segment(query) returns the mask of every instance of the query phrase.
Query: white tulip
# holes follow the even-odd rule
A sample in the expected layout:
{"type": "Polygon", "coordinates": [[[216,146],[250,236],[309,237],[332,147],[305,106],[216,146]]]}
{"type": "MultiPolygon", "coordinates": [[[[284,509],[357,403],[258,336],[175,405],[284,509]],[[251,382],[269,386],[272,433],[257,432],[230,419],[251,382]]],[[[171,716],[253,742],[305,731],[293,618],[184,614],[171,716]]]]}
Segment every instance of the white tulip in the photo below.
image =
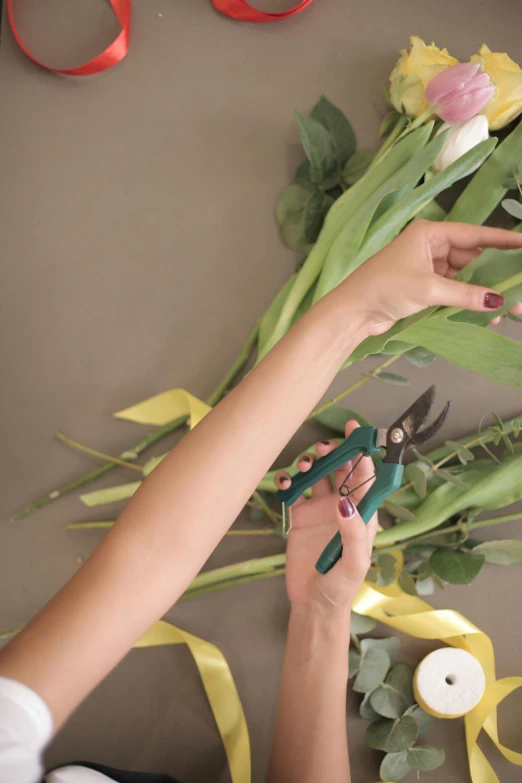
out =
{"type": "MultiPolygon", "coordinates": [[[[466,121],[455,123],[444,123],[436,134],[438,135],[449,128],[449,132],[443,147],[432,167],[435,172],[442,171],[471,149],[481,142],[489,138],[488,122],[485,116],[480,114],[466,121]]],[[[472,170],[478,169],[483,161],[472,170]]]]}

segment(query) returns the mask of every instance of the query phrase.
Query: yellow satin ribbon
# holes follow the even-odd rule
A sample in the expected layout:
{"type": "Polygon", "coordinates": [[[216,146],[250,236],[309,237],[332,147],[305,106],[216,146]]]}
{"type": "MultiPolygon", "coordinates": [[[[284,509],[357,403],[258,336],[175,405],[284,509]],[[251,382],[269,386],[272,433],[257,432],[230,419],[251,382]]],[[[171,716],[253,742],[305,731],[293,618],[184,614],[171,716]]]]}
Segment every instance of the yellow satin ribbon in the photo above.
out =
{"type": "Polygon", "coordinates": [[[172,389],[156,395],[114,414],[115,417],[138,423],[159,426],[164,426],[175,419],[185,416],[189,416],[191,429],[196,426],[199,422],[212,408],[183,389],[172,389]]]}
{"type": "Polygon", "coordinates": [[[245,717],[240,699],[228,664],[224,656],[217,647],[164,621],[158,621],[135,644],[135,648],[183,644],[187,645],[198,668],[227,756],[232,783],[251,783],[251,762],[249,736],[245,717]]]}
{"type": "MultiPolygon", "coordinates": [[[[417,638],[437,640],[468,651],[478,659],[484,670],[486,681],[485,693],[479,704],[464,716],[467,749],[472,783],[501,783],[477,743],[480,732],[483,728],[504,757],[514,764],[522,766],[522,755],[502,745],[498,736],[496,706],[516,689],[522,686],[522,677],[512,677],[496,680],[493,643],[486,634],[459,613],[452,610],[435,610],[427,602],[403,592],[396,582],[385,588],[377,588],[369,583],[364,583],[352,607],[356,613],[369,616],[402,632],[417,638]]],[[[402,558],[398,558],[397,571],[402,563],[402,558]]]]}

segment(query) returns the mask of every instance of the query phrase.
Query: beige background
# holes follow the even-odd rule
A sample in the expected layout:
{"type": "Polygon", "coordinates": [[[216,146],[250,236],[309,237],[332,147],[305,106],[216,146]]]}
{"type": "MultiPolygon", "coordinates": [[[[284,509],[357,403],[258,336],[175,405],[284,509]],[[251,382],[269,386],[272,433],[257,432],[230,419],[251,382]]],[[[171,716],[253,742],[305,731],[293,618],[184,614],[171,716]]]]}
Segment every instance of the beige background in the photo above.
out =
{"type": "MultiPolygon", "coordinates": [[[[237,23],[216,14],[208,0],[135,0],[130,55],[119,68],[86,81],[61,78],[35,67],[20,53],[4,25],[0,52],[2,281],[1,288],[2,495],[0,628],[16,626],[30,618],[77,569],[77,556],[87,557],[102,535],[66,532],[67,522],[107,517],[105,508],[93,515],[73,495],[16,524],[8,518],[28,500],[90,468],[93,462],[52,440],[56,430],[113,454],[142,437],[141,427],[111,419],[111,413],[158,391],[180,384],[205,399],[234,358],[253,323],[293,268],[297,258],[280,243],[273,216],[276,197],[287,184],[301,155],[291,110],[308,111],[322,92],[348,112],[362,146],[372,146],[383,108],[380,86],[410,33],[417,33],[466,59],[483,41],[521,61],[519,0],[439,0],[435,3],[344,0],[319,0],[297,18],[274,25],[255,26],[237,23]]],[[[139,770],[168,771],[187,783],[229,780],[225,757],[197,675],[186,649],[133,652],[84,704],[53,743],[47,762],[58,763],[80,757],[139,770]]],[[[278,578],[188,602],[172,610],[167,617],[182,627],[218,644],[229,660],[244,705],[251,735],[255,783],[263,780],[272,729],[288,611],[283,582],[278,578]]],[[[412,379],[408,390],[372,382],[350,398],[350,406],[383,425],[432,381],[455,405],[443,438],[465,434],[492,408],[506,417],[522,411],[522,395],[439,361],[426,370],[396,365],[412,379]]],[[[15,5],[25,39],[50,65],[73,66],[96,54],[118,29],[103,0],[19,0],[15,5]]],[[[499,675],[522,674],[522,628],[519,618],[520,569],[489,566],[471,589],[449,588],[433,597],[434,605],[459,609],[495,639],[499,675]]],[[[467,781],[463,726],[460,722],[439,724],[430,741],[444,744],[448,760],[443,772],[426,773],[430,780],[467,781]]],[[[363,745],[364,722],[356,715],[357,697],[348,696],[353,783],[375,781],[380,756],[363,745]]],[[[280,540],[228,538],[209,559],[209,568],[283,549],[280,540]]],[[[522,700],[513,695],[500,712],[503,742],[521,750],[522,700]]],[[[402,659],[414,666],[432,646],[404,639],[402,659]]],[[[521,772],[492,753],[502,783],[518,780],[521,772]]],[[[293,455],[320,433],[312,427],[298,436],[287,452],[293,455]]],[[[340,390],[364,368],[354,367],[337,380],[334,390],[340,390]]],[[[98,484],[108,486],[131,478],[119,469],[98,484]]],[[[202,492],[201,513],[212,515],[202,492]]],[[[501,533],[518,535],[516,524],[501,533]]]]}

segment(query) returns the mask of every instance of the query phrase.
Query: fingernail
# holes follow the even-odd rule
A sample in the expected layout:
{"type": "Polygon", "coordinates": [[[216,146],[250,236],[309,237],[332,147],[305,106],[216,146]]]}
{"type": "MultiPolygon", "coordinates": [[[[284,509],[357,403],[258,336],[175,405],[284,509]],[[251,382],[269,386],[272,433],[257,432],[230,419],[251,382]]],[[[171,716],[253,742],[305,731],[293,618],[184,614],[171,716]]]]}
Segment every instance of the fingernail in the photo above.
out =
{"type": "Polygon", "coordinates": [[[320,442],[324,445],[330,445],[330,441],[328,440],[324,440],[320,442]]]}
{"type": "Polygon", "coordinates": [[[504,297],[497,293],[492,292],[486,294],[484,298],[484,303],[485,307],[492,309],[498,309],[504,305],[504,297]]]}
{"type": "Polygon", "coordinates": [[[299,462],[311,462],[311,457],[307,455],[303,455],[299,460],[299,462]]]}
{"type": "Polygon", "coordinates": [[[290,483],[290,480],[287,478],[281,478],[280,481],[280,485],[284,487],[290,483]]]}
{"type": "Polygon", "coordinates": [[[343,518],[349,518],[353,516],[355,512],[355,508],[351,500],[347,497],[342,497],[338,505],[340,513],[343,518]]]}

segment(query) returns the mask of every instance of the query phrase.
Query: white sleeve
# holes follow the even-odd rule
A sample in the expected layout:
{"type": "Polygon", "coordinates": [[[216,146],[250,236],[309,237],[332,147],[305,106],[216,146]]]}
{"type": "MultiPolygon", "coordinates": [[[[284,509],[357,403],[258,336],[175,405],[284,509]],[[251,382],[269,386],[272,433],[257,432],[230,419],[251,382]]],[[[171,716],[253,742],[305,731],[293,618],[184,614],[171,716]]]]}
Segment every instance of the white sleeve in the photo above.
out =
{"type": "Polygon", "coordinates": [[[39,783],[43,774],[41,756],[52,735],[53,728],[51,714],[43,699],[29,687],[8,678],[0,677],[0,781],[22,783],[39,783]]]}

